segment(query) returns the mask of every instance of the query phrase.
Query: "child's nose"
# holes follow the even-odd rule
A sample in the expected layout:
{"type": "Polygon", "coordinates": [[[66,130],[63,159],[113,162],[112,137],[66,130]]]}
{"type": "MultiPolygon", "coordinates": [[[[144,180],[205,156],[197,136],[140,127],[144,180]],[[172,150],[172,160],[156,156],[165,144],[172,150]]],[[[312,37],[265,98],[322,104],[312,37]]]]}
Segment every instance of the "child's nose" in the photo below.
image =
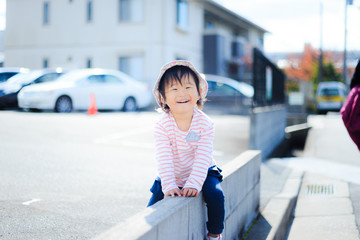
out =
{"type": "Polygon", "coordinates": [[[186,88],[182,88],[181,90],[180,88],[180,94],[187,94],[187,89],[186,88]]]}

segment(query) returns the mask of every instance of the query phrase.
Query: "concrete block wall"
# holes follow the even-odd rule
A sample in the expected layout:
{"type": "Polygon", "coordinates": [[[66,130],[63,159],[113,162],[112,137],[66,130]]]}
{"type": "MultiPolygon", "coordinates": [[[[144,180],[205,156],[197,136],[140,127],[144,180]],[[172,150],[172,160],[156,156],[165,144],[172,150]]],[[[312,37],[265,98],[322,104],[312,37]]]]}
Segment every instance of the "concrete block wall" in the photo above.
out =
{"type": "MultiPolygon", "coordinates": [[[[207,231],[206,226],[207,217],[206,208],[203,200],[202,193],[200,196],[195,198],[167,198],[146,209],[130,218],[126,222],[120,223],[116,226],[94,238],[94,240],[113,240],[117,239],[140,240],[199,240],[203,239],[207,231]]],[[[226,212],[225,221],[225,228],[223,234],[223,240],[238,239],[240,235],[244,234],[258,214],[259,210],[260,192],[260,176],[261,154],[259,151],[254,151],[250,150],[241,154],[235,159],[222,167],[224,179],[221,185],[224,191],[226,212]]]]}
{"type": "Polygon", "coordinates": [[[268,157],[272,152],[285,138],[285,129],[287,125],[286,108],[282,104],[277,106],[261,107],[253,109],[250,115],[250,129],[249,148],[255,150],[261,150],[264,159],[268,157]]]}

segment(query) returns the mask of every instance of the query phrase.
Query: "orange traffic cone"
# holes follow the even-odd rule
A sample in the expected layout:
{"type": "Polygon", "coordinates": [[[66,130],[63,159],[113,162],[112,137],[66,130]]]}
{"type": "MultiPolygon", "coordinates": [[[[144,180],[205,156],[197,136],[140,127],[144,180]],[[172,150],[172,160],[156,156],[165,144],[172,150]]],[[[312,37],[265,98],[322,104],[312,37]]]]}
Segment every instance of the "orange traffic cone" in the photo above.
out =
{"type": "Polygon", "coordinates": [[[95,96],[92,92],[90,96],[91,98],[91,100],[90,105],[87,112],[89,116],[90,115],[96,115],[98,112],[98,110],[96,106],[95,96]]]}

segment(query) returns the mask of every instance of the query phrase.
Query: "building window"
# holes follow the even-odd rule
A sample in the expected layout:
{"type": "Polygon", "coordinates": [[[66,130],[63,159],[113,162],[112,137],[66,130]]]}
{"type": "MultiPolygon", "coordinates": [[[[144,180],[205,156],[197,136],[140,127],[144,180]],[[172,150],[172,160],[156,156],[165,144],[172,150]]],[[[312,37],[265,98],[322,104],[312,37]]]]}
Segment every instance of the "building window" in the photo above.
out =
{"type": "Polygon", "coordinates": [[[208,19],[205,23],[205,29],[207,30],[211,30],[215,28],[215,27],[213,22],[209,20],[208,19]]]}
{"type": "Polygon", "coordinates": [[[127,74],[128,74],[130,69],[129,66],[129,57],[120,57],[119,60],[119,70],[127,74]]]}
{"type": "Polygon", "coordinates": [[[45,25],[49,24],[50,20],[50,3],[48,2],[44,2],[43,5],[43,24],[45,25]]]}
{"type": "Polygon", "coordinates": [[[264,41],[263,37],[260,37],[259,40],[259,44],[260,46],[264,46],[264,41]]]}
{"type": "Polygon", "coordinates": [[[87,22],[91,22],[93,19],[92,20],[93,16],[93,2],[92,0],[88,0],[87,5],[87,22]]]}
{"type": "Polygon", "coordinates": [[[143,81],[143,57],[141,56],[125,56],[119,58],[119,70],[129,75],[135,79],[139,81],[143,81]]]}
{"type": "Polygon", "coordinates": [[[87,68],[91,68],[92,66],[92,60],[93,59],[89,58],[88,57],[87,61],[86,65],[87,63],[87,68]]]}
{"type": "Polygon", "coordinates": [[[48,68],[49,67],[49,63],[47,62],[49,62],[47,58],[46,58],[44,59],[43,60],[43,68],[48,68]]]}
{"type": "Polygon", "coordinates": [[[120,22],[129,21],[135,22],[142,21],[143,19],[143,0],[119,0],[119,20],[120,22]]]}
{"type": "Polygon", "coordinates": [[[176,11],[177,9],[176,15],[177,19],[176,20],[178,26],[182,28],[187,28],[188,24],[188,4],[186,1],[182,0],[177,0],[177,6],[176,11]]]}
{"type": "Polygon", "coordinates": [[[130,0],[119,0],[119,20],[122,21],[129,21],[130,19],[130,0]]]}
{"type": "Polygon", "coordinates": [[[240,42],[236,41],[235,41],[231,43],[231,56],[237,58],[242,58],[244,55],[244,44],[240,42]]]}

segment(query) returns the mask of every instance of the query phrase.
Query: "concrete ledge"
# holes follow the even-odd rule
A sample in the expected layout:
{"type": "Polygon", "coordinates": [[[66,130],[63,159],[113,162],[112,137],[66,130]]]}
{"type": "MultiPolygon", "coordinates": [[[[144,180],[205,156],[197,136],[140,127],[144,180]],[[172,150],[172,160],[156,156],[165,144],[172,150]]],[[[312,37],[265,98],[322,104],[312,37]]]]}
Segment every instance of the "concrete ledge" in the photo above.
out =
{"type": "MultiPolygon", "coordinates": [[[[167,198],[146,209],[98,236],[93,239],[97,240],[128,239],[153,240],[179,240],[194,239],[199,240],[203,239],[207,231],[206,228],[207,215],[205,206],[202,195],[196,198],[167,198]]],[[[223,167],[223,172],[224,180],[222,184],[225,196],[225,206],[226,210],[225,223],[225,228],[223,234],[223,239],[239,239],[239,236],[247,229],[258,214],[260,195],[260,175],[261,153],[258,151],[246,151],[235,159],[223,167]]]]}
{"type": "Polygon", "coordinates": [[[286,116],[286,109],[284,105],[277,105],[273,106],[256,108],[252,109],[250,116],[250,127],[249,148],[252,149],[261,150],[263,159],[266,159],[274,150],[285,138],[286,116]]]}
{"type": "Polygon", "coordinates": [[[270,200],[264,209],[259,216],[256,223],[253,227],[246,240],[259,240],[257,239],[276,240],[285,239],[287,232],[295,207],[301,186],[303,176],[303,172],[299,171],[293,170],[286,181],[283,188],[281,192],[270,200]]]}
{"type": "Polygon", "coordinates": [[[298,195],[300,190],[303,174],[301,171],[293,170],[285,184],[281,193],[271,199],[267,205],[262,213],[263,216],[272,227],[266,239],[269,240],[277,240],[284,239],[286,235],[295,207],[298,195]]]}

